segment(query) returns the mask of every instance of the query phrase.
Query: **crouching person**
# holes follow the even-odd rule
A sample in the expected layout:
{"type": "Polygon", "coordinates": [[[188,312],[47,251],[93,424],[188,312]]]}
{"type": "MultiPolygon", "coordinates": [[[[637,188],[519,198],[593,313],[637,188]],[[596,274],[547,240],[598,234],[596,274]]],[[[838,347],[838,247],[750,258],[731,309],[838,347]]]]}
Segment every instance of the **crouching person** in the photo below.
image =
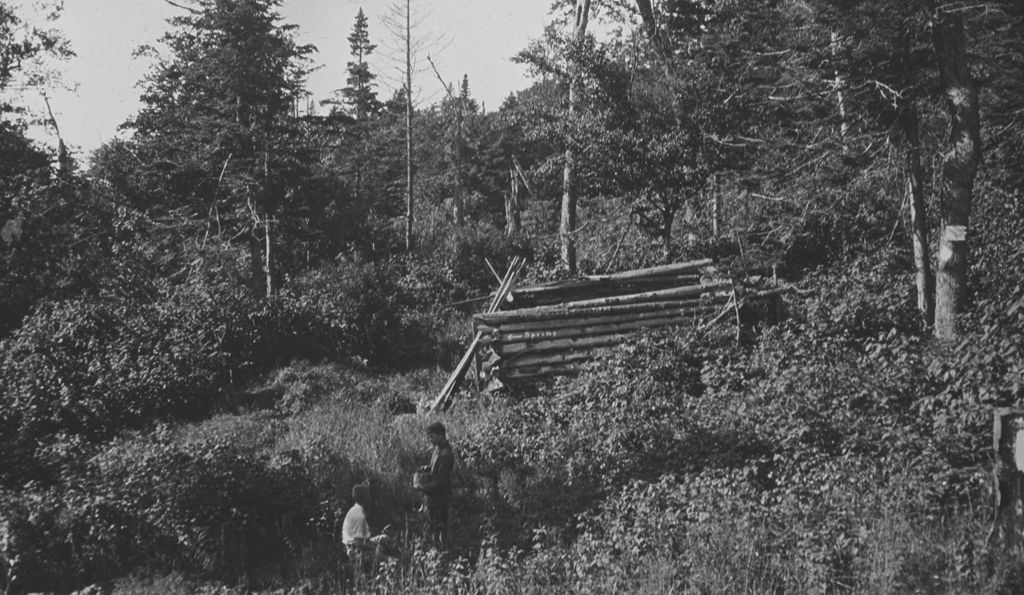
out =
{"type": "Polygon", "coordinates": [[[393,555],[391,544],[386,534],[372,535],[366,513],[372,504],[369,484],[356,484],[352,490],[352,498],[354,503],[345,516],[342,527],[342,541],[348,557],[357,577],[372,575],[378,562],[382,559],[393,555]]]}

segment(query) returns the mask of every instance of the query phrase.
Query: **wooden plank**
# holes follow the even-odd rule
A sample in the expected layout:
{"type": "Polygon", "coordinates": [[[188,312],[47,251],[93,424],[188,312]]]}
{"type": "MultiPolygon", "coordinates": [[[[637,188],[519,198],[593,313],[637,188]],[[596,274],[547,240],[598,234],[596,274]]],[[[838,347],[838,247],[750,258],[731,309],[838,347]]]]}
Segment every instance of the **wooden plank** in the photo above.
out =
{"type": "Polygon", "coordinates": [[[645,268],[604,275],[593,275],[585,277],[590,280],[616,280],[658,276],[679,274],[690,271],[693,271],[705,266],[713,264],[713,259],[703,259],[699,260],[645,268]]]}

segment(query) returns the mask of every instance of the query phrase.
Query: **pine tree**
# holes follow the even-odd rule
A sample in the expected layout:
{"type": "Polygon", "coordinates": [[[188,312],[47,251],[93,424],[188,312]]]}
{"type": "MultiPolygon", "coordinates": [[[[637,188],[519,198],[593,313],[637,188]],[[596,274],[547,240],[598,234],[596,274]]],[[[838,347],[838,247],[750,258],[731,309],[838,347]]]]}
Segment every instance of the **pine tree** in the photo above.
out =
{"type": "Polygon", "coordinates": [[[369,69],[366,59],[376,48],[375,44],[370,43],[368,31],[368,21],[361,7],[357,13],[352,32],[348,37],[351,53],[354,60],[347,63],[348,76],[346,80],[347,86],[342,89],[341,93],[345,101],[350,107],[353,115],[360,120],[378,113],[381,108],[381,104],[377,97],[373,81],[376,77],[369,69]]]}
{"type": "MultiPolygon", "coordinates": [[[[139,155],[144,156],[149,177],[157,179],[166,208],[176,207],[198,219],[213,213],[228,213],[238,236],[248,237],[255,285],[265,287],[266,294],[273,292],[272,226],[308,175],[309,156],[301,154],[295,139],[301,133],[292,110],[307,71],[306,61],[313,48],[294,42],[294,26],[280,24],[280,0],[194,0],[188,14],[171,19],[173,29],[160,40],[170,49],[144,81],[141,112],[125,126],[134,129],[139,155]]],[[[217,229],[223,233],[225,220],[218,215],[217,229]]]]}

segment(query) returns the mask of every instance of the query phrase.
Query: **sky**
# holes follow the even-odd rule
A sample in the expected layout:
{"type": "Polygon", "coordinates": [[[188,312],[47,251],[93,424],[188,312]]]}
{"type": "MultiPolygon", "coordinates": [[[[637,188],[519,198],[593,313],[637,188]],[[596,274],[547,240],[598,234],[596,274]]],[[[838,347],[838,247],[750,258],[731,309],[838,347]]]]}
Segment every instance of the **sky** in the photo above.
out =
{"type": "MultiPolygon", "coordinates": [[[[162,0],[65,0],[62,15],[53,25],[64,33],[77,56],[57,66],[66,88],[49,91],[51,106],[65,142],[83,156],[118,134],[117,127],[138,110],[141,90],[137,85],[149,69],[150,61],[132,58],[133,51],[142,44],[153,44],[169,28],[166,19],[184,12],[162,0]]],[[[542,33],[549,20],[550,0],[415,0],[422,15],[418,37],[434,41],[422,53],[429,53],[444,79],[458,84],[464,74],[468,75],[472,95],[489,110],[496,109],[509,93],[526,87],[531,83],[527,70],[509,59],[542,33]]],[[[385,58],[389,47],[398,47],[381,21],[394,0],[284,0],[281,12],[284,22],[298,25],[297,40],[319,48],[312,61],[320,68],[309,76],[307,87],[316,101],[329,97],[331,91],[344,86],[346,62],[350,59],[347,37],[351,31],[358,10],[361,6],[368,17],[370,40],[379,46],[369,63],[378,76],[380,98],[388,97],[398,70],[385,58]]],[[[438,101],[444,94],[443,88],[422,54],[422,69],[413,83],[422,102],[438,101]]],[[[51,136],[36,130],[34,135],[46,142],[55,142],[51,136]]]]}

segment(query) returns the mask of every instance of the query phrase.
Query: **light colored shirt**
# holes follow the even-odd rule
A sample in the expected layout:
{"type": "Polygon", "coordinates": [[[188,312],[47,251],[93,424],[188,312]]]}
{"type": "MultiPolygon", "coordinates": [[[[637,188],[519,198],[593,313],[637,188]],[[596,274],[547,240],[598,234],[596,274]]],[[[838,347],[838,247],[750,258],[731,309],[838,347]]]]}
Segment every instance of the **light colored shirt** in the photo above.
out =
{"type": "Polygon", "coordinates": [[[347,513],[343,522],[342,531],[342,542],[346,545],[354,545],[356,539],[368,540],[371,536],[370,530],[363,507],[355,503],[347,513]]]}

